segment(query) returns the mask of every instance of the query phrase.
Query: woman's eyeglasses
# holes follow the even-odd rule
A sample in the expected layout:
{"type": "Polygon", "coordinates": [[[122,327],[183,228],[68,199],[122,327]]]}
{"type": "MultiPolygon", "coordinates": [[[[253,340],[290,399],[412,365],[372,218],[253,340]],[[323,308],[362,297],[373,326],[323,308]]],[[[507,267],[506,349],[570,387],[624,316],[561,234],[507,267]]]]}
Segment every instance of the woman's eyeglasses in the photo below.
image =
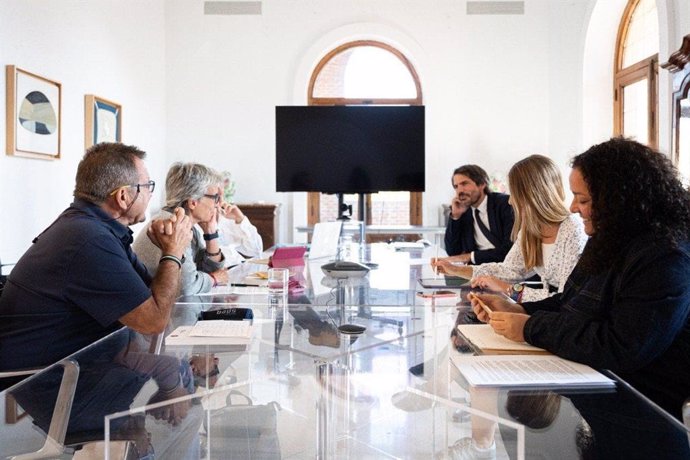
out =
{"type": "Polygon", "coordinates": [[[204,194],[203,196],[214,200],[215,205],[216,204],[220,203],[221,199],[221,195],[217,193],[212,195],[210,194],[204,194]]]}

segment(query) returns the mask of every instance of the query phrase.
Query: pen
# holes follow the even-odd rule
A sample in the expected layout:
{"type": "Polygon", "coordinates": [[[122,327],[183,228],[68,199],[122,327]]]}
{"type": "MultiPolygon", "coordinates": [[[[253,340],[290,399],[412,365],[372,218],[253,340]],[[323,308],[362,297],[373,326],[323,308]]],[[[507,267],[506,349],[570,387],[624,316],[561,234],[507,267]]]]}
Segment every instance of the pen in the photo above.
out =
{"type": "Polygon", "coordinates": [[[256,285],[247,284],[243,283],[230,283],[229,286],[238,287],[256,287],[256,285]]]}
{"type": "Polygon", "coordinates": [[[436,255],[435,260],[436,266],[435,264],[434,269],[435,277],[438,277],[438,263],[439,249],[439,245],[436,245],[436,255]]]}
{"type": "Polygon", "coordinates": [[[239,263],[227,266],[226,269],[227,270],[229,270],[240,265],[240,264],[244,263],[244,260],[240,261],[239,263]]]}
{"type": "Polygon", "coordinates": [[[487,315],[491,316],[492,311],[475,293],[471,292],[470,295],[471,299],[473,299],[477,301],[477,302],[480,306],[487,314],[487,315]]]}

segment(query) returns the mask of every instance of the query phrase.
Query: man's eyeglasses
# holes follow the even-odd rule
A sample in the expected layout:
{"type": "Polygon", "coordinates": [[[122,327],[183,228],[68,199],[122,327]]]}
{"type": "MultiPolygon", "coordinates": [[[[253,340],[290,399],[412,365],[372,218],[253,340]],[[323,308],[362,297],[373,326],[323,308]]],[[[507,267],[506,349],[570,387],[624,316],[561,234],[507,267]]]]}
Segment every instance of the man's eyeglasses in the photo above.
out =
{"type": "Polygon", "coordinates": [[[115,194],[120,189],[124,187],[136,187],[136,191],[138,195],[141,191],[141,187],[143,187],[148,188],[149,192],[153,193],[155,189],[155,181],[151,180],[150,179],[147,183],[137,184],[133,184],[123,185],[118,187],[110,193],[111,196],[115,194]]]}
{"type": "Polygon", "coordinates": [[[210,194],[204,194],[203,196],[214,200],[215,205],[216,204],[220,203],[221,198],[220,194],[217,193],[212,195],[210,194]]]}

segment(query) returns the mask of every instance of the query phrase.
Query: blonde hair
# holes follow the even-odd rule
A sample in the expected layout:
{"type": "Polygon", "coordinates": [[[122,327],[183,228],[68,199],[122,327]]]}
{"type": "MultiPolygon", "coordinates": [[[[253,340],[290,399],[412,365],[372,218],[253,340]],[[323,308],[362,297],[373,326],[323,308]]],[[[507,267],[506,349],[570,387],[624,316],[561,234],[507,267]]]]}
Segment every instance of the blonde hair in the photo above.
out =
{"type": "Polygon", "coordinates": [[[542,225],[561,224],[570,214],[565,202],[565,196],[561,174],[555,163],[544,155],[532,155],[512,165],[508,175],[508,180],[515,217],[512,233],[512,239],[516,240],[519,233],[520,239],[517,243],[520,247],[527,269],[543,265],[542,238],[542,225]]]}

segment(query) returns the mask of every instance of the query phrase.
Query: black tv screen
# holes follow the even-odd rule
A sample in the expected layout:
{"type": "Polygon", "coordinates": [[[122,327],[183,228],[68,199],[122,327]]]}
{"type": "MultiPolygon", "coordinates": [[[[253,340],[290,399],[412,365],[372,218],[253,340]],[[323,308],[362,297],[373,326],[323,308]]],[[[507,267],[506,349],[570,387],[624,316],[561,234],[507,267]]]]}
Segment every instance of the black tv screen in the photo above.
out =
{"type": "Polygon", "coordinates": [[[276,106],[276,183],[278,192],[309,191],[327,193],[370,193],[382,191],[425,191],[425,114],[423,106],[276,106]]]}

